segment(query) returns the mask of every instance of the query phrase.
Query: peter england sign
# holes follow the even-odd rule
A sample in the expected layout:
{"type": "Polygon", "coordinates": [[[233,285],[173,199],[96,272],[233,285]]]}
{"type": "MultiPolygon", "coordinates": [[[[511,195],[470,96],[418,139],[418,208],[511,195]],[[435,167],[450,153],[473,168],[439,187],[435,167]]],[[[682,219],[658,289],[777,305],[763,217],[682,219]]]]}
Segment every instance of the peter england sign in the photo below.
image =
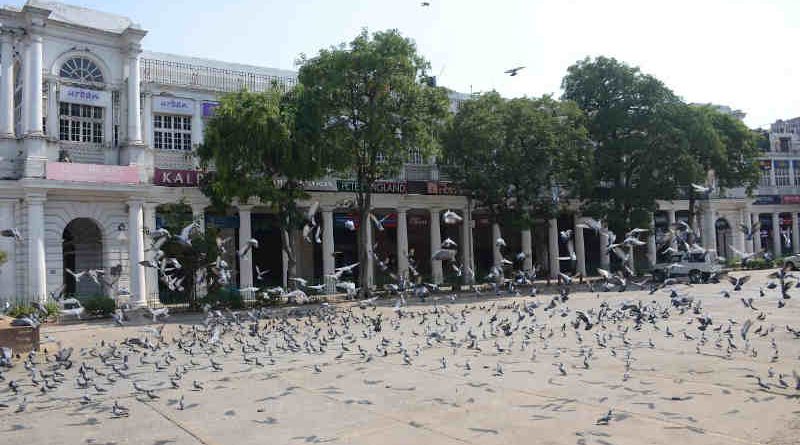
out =
{"type": "Polygon", "coordinates": [[[184,170],[164,169],[154,168],[154,179],[153,181],[155,185],[173,187],[195,187],[199,186],[205,174],[204,172],[193,170],[184,170]]]}

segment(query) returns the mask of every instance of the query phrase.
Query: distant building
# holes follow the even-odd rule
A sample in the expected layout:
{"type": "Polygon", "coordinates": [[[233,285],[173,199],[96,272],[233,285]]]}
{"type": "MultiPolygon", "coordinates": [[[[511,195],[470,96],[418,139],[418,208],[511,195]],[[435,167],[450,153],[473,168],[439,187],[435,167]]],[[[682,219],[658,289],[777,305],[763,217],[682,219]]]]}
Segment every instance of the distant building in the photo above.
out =
{"type": "Polygon", "coordinates": [[[696,106],[709,106],[722,113],[730,115],[742,121],[743,121],[746,116],[746,113],[738,109],[734,109],[729,106],[710,103],[693,103],[689,105],[696,106]]]}

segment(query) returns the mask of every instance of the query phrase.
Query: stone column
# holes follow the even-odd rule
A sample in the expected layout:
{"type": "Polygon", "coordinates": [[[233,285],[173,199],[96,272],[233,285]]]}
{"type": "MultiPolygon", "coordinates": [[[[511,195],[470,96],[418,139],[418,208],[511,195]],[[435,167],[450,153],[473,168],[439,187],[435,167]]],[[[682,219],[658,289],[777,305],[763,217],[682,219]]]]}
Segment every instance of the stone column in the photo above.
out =
{"type": "Polygon", "coordinates": [[[152,93],[146,92],[144,95],[142,106],[142,119],[141,117],[142,138],[143,144],[150,148],[154,148],[153,145],[152,129],[153,124],[152,105],[152,93]]]}
{"type": "Polygon", "coordinates": [[[796,211],[791,213],[792,221],[792,252],[796,254],[796,253],[800,253],[800,224],[798,224],[798,214],[796,211]]]}
{"type": "Polygon", "coordinates": [[[522,251],[525,256],[522,267],[524,271],[531,271],[533,263],[532,237],[532,233],[530,228],[526,228],[521,231],[521,245],[522,251]]]}
{"type": "Polygon", "coordinates": [[[29,29],[28,44],[25,53],[26,76],[23,82],[23,133],[25,138],[23,145],[25,153],[24,176],[38,178],[44,177],[47,157],[43,128],[43,74],[42,70],[43,60],[43,49],[42,36],[38,33],[41,25],[34,25],[29,29]]]}
{"type": "Polygon", "coordinates": [[[559,237],[557,219],[553,218],[548,221],[548,245],[550,269],[550,274],[551,278],[557,278],[560,271],[559,250],[559,237]]]}
{"type": "Polygon", "coordinates": [[[143,212],[144,200],[141,198],[130,198],[127,203],[129,207],[129,220],[128,224],[129,244],[130,285],[131,301],[132,306],[137,307],[143,307],[147,306],[147,288],[144,267],[139,263],[144,260],[144,223],[143,212]]]}
{"type": "Polygon", "coordinates": [[[398,276],[408,278],[408,243],[407,220],[407,213],[408,209],[403,207],[399,207],[396,209],[397,213],[397,262],[398,276]]]}
{"type": "Polygon", "coordinates": [[[710,201],[705,204],[702,218],[703,226],[703,247],[708,250],[712,251],[714,257],[717,256],[717,251],[716,228],[713,208],[710,201]]]}
{"type": "Polygon", "coordinates": [[[582,227],[577,226],[581,222],[581,218],[576,214],[574,217],[574,245],[576,257],[576,271],[583,276],[587,275],[586,261],[584,237],[584,232],[582,227]]]}
{"type": "Polygon", "coordinates": [[[495,222],[492,225],[492,236],[493,258],[493,266],[502,266],[502,257],[503,259],[501,248],[497,245],[497,240],[502,237],[501,229],[499,224],[495,222]]]}
{"type": "MultiPolygon", "coordinates": [[[[4,298],[8,301],[12,301],[20,296],[17,292],[16,282],[17,276],[17,249],[18,243],[14,238],[2,237],[0,240],[0,249],[6,253],[8,261],[0,266],[0,297],[4,298]]],[[[15,215],[16,199],[5,199],[0,202],[0,227],[18,227],[15,215]]]]}
{"type": "Polygon", "coordinates": [[[464,283],[469,284],[473,284],[474,280],[473,277],[474,273],[469,273],[468,269],[474,272],[473,256],[472,245],[472,221],[470,215],[471,213],[469,207],[466,207],[463,212],[461,246],[462,252],[462,264],[464,280],[464,283]]]}
{"type": "MultiPolygon", "coordinates": [[[[432,255],[441,248],[440,212],[442,210],[437,208],[432,208],[430,211],[430,239],[431,255],[432,255]]],[[[442,261],[437,261],[431,260],[431,269],[432,281],[436,284],[441,284],[443,281],[443,270],[442,261]]]]}
{"type": "MultiPolygon", "coordinates": [[[[605,224],[604,226],[604,230],[601,230],[600,235],[600,258],[601,268],[607,271],[611,270],[610,269],[610,258],[608,250],[609,239],[607,231],[605,229],[605,224]]],[[[672,214],[674,220],[674,214],[671,210],[668,214],[672,214]]]]}
{"type": "MultiPolygon", "coordinates": [[[[333,208],[327,207],[322,207],[322,251],[323,275],[333,275],[335,268],[335,259],[334,255],[335,245],[334,233],[333,208]]],[[[325,276],[326,293],[331,294],[335,293],[335,282],[325,276]]]]}
{"type": "MultiPolygon", "coordinates": [[[[156,230],[156,223],[157,203],[143,203],[143,228],[142,232],[156,230]]],[[[157,296],[159,289],[159,280],[158,269],[148,267],[143,269],[144,271],[146,288],[148,293],[155,297],[157,296]]],[[[144,255],[144,259],[147,260],[151,259],[155,256],[156,252],[150,251],[144,255]]],[[[184,281],[183,286],[189,286],[192,284],[184,281]]],[[[132,236],[134,234],[130,229],[128,233],[132,236]]],[[[147,236],[142,238],[147,242],[147,236]]]]}
{"type": "Polygon", "coordinates": [[[772,217],[772,231],[773,253],[774,258],[781,256],[782,247],[782,237],[780,231],[780,212],[773,212],[772,217]]]}
{"type": "Polygon", "coordinates": [[[47,91],[48,91],[47,104],[48,110],[46,120],[47,127],[46,132],[47,137],[55,140],[59,140],[59,114],[58,87],[58,83],[55,79],[51,79],[46,83],[48,84],[47,91]]]}
{"type": "Polygon", "coordinates": [[[31,193],[26,195],[27,211],[28,237],[28,293],[27,298],[44,303],[47,300],[45,250],[44,205],[47,196],[43,193],[31,193]]]}
{"type": "Polygon", "coordinates": [[[141,116],[140,79],[140,64],[139,55],[141,51],[138,44],[134,45],[129,45],[127,58],[128,62],[127,97],[128,112],[127,121],[127,139],[129,145],[138,145],[142,144],[141,116]]]}
{"type": "Polygon", "coordinates": [[[737,224],[732,228],[732,230],[734,237],[733,241],[734,243],[734,247],[741,252],[751,251],[745,240],[745,235],[742,231],[740,225],[745,225],[743,226],[749,227],[749,219],[742,208],[739,211],[737,224]]]}
{"type": "Polygon", "coordinates": [[[0,67],[0,138],[14,138],[14,133],[14,70],[12,40],[12,34],[3,31],[0,35],[0,63],[3,63],[0,67]]]}
{"type": "MultiPolygon", "coordinates": [[[[759,230],[753,234],[753,248],[756,253],[761,252],[763,249],[761,235],[761,229],[759,226],[759,230]]],[[[754,214],[750,214],[750,217],[756,221],[754,222],[760,222],[760,216],[759,212],[754,214]]],[[[753,222],[751,222],[751,227],[753,226],[753,222]]]]}
{"type": "Polygon", "coordinates": [[[374,283],[374,269],[373,246],[374,239],[373,232],[373,224],[369,216],[374,210],[370,210],[365,221],[361,221],[360,223],[365,225],[365,231],[366,237],[365,242],[367,257],[366,271],[367,275],[367,287],[372,287],[374,283]]]}
{"type": "Polygon", "coordinates": [[[206,229],[205,216],[205,211],[206,205],[203,203],[193,203],[191,205],[192,215],[193,221],[197,223],[199,232],[205,233],[206,229]]]}
{"type": "Polygon", "coordinates": [[[25,120],[27,125],[23,132],[27,135],[43,136],[43,99],[42,95],[43,89],[43,73],[42,69],[43,61],[43,45],[42,36],[37,33],[31,33],[28,38],[29,42],[27,47],[25,61],[30,66],[26,71],[27,77],[23,82],[23,90],[24,94],[23,107],[23,112],[27,118],[25,120]]]}
{"type": "MultiPolygon", "coordinates": [[[[252,236],[251,221],[251,212],[253,206],[247,205],[238,205],[239,217],[239,245],[237,249],[243,247],[252,236]]],[[[252,249],[239,259],[239,288],[253,287],[252,249]]]]}
{"type": "Polygon", "coordinates": [[[668,223],[671,227],[672,226],[676,223],[676,213],[674,209],[669,209],[665,212],[667,213],[668,223]]]}
{"type": "Polygon", "coordinates": [[[650,230],[648,233],[648,261],[651,268],[656,264],[657,253],[656,238],[656,229],[655,225],[654,214],[651,214],[650,225],[650,230]]]}

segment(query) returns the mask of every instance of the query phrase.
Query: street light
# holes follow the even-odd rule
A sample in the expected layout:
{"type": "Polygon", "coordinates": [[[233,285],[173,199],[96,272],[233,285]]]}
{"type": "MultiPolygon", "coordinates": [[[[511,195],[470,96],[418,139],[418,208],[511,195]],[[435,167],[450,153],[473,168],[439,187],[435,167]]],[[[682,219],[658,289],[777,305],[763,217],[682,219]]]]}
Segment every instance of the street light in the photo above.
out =
{"type": "Polygon", "coordinates": [[[127,228],[126,224],[123,222],[118,225],[117,229],[118,233],[116,237],[117,240],[121,242],[127,241],[127,237],[126,232],[127,232],[127,228]]]}

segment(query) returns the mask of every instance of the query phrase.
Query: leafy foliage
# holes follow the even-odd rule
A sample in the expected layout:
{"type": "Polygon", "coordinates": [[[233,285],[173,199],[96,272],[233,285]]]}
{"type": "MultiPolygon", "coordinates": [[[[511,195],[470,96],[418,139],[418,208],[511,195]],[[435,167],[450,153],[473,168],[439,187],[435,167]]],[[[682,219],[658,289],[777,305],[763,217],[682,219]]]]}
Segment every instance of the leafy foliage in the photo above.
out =
{"type": "Polygon", "coordinates": [[[325,173],[327,164],[322,146],[305,140],[297,130],[298,100],[304,96],[304,90],[301,86],[287,93],[275,84],[270,90],[260,93],[242,91],[224,96],[213,117],[206,126],[205,140],[198,150],[201,165],[207,168],[213,165],[214,171],[202,186],[203,191],[217,207],[225,207],[235,200],[246,204],[250,198],[257,198],[262,205],[269,206],[278,214],[282,225],[284,248],[289,258],[289,274],[294,275],[295,258],[292,238],[287,233],[301,224],[302,218],[297,208],[297,201],[307,197],[299,181],[317,178],[325,173]]]}
{"type": "Polygon", "coordinates": [[[116,309],[116,302],[110,297],[102,295],[96,295],[92,296],[79,298],[86,313],[91,315],[108,316],[116,309]]]}
{"type": "MultiPolygon", "coordinates": [[[[438,153],[438,136],[448,116],[449,104],[445,89],[434,87],[426,72],[430,65],[417,53],[415,44],[394,30],[369,34],[365,29],[349,44],[322,50],[313,58],[300,57],[299,82],[304,86],[303,93],[298,96],[297,123],[303,135],[303,140],[315,147],[314,152],[326,153],[333,169],[358,181],[356,201],[361,221],[368,221],[371,204],[371,188],[376,180],[394,177],[409,157],[412,150],[419,151],[424,158],[438,153]]],[[[368,256],[363,240],[366,235],[367,224],[361,224],[359,232],[359,262],[364,265],[368,256]]],[[[365,268],[360,268],[360,281],[364,290],[366,281],[365,268]]]]}
{"type": "Polygon", "coordinates": [[[585,59],[570,67],[562,83],[563,98],[575,101],[588,117],[588,128],[595,147],[594,189],[583,189],[584,212],[607,220],[610,227],[618,233],[633,227],[649,226],[650,213],[657,209],[656,200],[673,200],[689,194],[694,203],[690,183],[706,183],[711,171],[720,187],[753,187],[758,179],[755,140],[743,124],[734,118],[707,107],[688,106],[659,80],[613,58],[599,57],[595,59],[585,59]]]}
{"type": "Polygon", "coordinates": [[[585,187],[584,181],[591,178],[591,150],[582,112],[574,103],[557,101],[548,96],[533,98],[503,99],[494,91],[463,103],[446,135],[444,146],[444,171],[474,199],[487,207],[497,221],[501,220],[521,222],[532,220],[533,215],[550,216],[556,214],[558,201],[554,200],[550,190],[557,184],[576,194],[585,187]]]}

